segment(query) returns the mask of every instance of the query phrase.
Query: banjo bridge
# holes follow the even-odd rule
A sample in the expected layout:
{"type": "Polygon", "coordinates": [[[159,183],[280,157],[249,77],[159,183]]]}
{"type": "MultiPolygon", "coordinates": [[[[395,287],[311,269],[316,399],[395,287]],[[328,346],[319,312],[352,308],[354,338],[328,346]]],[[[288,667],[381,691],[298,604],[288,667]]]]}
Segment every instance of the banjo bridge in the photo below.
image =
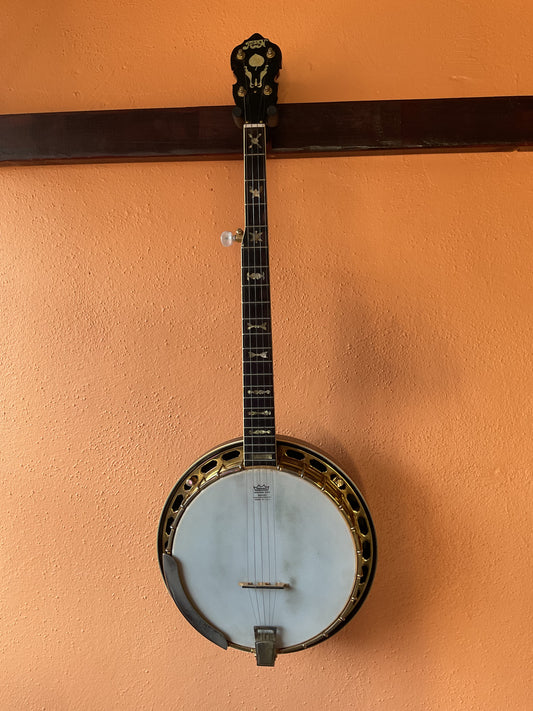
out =
{"type": "Polygon", "coordinates": [[[288,589],[291,586],[287,583],[283,583],[279,582],[274,583],[262,582],[239,582],[239,586],[244,589],[251,589],[272,590],[288,589]]]}

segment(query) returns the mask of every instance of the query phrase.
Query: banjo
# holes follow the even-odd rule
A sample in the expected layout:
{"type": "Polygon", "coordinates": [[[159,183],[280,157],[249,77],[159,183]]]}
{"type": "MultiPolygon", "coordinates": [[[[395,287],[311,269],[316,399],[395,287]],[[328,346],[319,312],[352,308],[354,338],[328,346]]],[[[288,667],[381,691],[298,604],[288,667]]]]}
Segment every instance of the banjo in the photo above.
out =
{"type": "Polygon", "coordinates": [[[254,653],[259,666],[273,666],[278,653],[301,651],[326,639],[342,628],[359,610],[371,586],[376,564],[376,535],[366,503],[353,482],[333,460],[310,444],[275,433],[275,426],[266,181],[266,131],[277,122],[277,76],[281,67],[281,49],[256,33],[231,53],[231,67],[235,75],[233,117],[243,134],[245,230],[221,233],[222,244],[241,243],[243,390],[243,437],[216,446],[193,463],[176,483],[163,508],[158,535],[158,557],[166,587],[183,616],[200,634],[224,649],[229,647],[254,653]]]}

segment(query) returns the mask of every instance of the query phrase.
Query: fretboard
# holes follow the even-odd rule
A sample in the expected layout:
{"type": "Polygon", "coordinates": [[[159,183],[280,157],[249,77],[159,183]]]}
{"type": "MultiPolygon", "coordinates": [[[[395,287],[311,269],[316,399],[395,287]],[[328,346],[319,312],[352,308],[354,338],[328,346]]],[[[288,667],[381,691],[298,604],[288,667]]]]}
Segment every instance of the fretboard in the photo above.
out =
{"type": "Polygon", "coordinates": [[[276,465],[273,370],[268,235],[266,177],[266,132],[264,124],[244,124],[243,129],[245,223],[245,230],[241,250],[243,374],[244,458],[244,466],[276,465]]]}

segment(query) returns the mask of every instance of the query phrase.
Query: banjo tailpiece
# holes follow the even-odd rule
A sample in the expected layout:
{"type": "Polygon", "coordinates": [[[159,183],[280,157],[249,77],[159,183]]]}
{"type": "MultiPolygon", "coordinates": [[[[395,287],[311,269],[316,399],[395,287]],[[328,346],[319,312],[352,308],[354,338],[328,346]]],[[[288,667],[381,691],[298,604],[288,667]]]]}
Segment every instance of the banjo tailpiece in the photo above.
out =
{"type": "Polygon", "coordinates": [[[276,635],[277,631],[276,627],[270,627],[254,626],[255,642],[255,650],[257,666],[274,666],[276,655],[276,635]]]}

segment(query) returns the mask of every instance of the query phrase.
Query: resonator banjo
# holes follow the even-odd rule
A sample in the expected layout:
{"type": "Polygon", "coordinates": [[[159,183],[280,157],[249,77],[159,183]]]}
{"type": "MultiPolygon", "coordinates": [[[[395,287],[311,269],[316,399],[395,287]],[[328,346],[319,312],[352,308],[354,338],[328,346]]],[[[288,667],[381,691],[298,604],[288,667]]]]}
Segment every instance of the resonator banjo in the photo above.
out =
{"type": "Polygon", "coordinates": [[[183,616],[206,638],[223,648],[231,647],[256,654],[257,665],[273,667],[277,653],[297,652],[325,640],[347,623],[359,609],[371,587],[376,561],[375,531],[366,503],[353,482],[332,459],[309,444],[276,433],[275,426],[266,176],[266,131],[277,121],[277,76],[281,67],[281,49],[256,33],[231,53],[231,67],[237,80],[233,88],[235,121],[243,130],[245,229],[221,234],[223,244],[241,243],[243,390],[243,437],[217,446],[196,460],[176,483],[163,509],[158,534],[159,561],[166,586],[183,616]]]}

